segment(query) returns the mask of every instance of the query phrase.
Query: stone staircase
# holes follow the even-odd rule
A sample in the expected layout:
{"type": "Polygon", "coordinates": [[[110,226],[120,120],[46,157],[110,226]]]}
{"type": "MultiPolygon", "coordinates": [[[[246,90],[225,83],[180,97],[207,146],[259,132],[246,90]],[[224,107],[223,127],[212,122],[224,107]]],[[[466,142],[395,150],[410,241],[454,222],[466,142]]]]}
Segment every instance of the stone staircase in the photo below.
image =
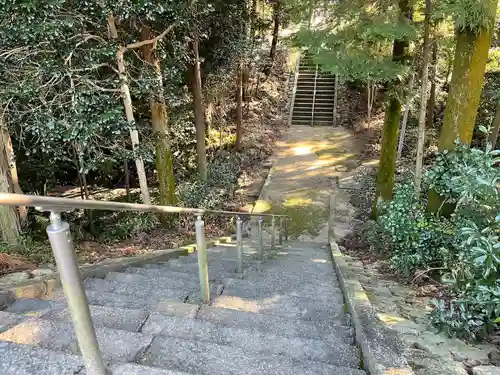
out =
{"type": "Polygon", "coordinates": [[[292,125],[325,125],[329,126],[333,125],[334,96],[335,82],[335,77],[329,74],[321,72],[317,65],[314,64],[310,58],[306,55],[300,62],[298,78],[296,91],[293,108],[292,125]]]}
{"type": "MultiPolygon", "coordinates": [[[[236,244],[230,243],[207,249],[212,296],[211,305],[200,304],[197,259],[195,254],[140,267],[130,267],[120,272],[109,272],[104,279],[90,278],[84,281],[99,344],[110,373],[114,375],[189,375],[234,375],[281,374],[361,375],[359,351],[354,344],[354,333],[345,310],[343,299],[327,248],[313,243],[293,242],[268,252],[263,262],[257,260],[257,252],[251,243],[245,243],[244,254],[245,269],[243,275],[236,273],[236,244]]],[[[86,374],[62,290],[57,290],[45,299],[18,299],[4,311],[0,311],[0,375],[55,375],[86,374]]]]}

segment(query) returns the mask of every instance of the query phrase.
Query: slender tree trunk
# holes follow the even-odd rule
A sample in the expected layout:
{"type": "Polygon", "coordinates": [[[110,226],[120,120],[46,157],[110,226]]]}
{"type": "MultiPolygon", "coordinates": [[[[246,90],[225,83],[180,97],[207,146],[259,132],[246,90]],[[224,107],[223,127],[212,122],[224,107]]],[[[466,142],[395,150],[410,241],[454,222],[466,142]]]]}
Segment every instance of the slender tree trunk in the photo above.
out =
{"type": "Polygon", "coordinates": [[[280,21],[281,15],[280,16],[281,10],[281,1],[279,0],[275,0],[274,9],[274,23],[272,40],[271,44],[271,48],[269,57],[270,61],[270,64],[271,68],[274,63],[276,52],[279,34],[280,21]]]}
{"type": "MultiPolygon", "coordinates": [[[[7,159],[10,169],[10,176],[12,183],[13,192],[17,194],[24,194],[20,186],[15,155],[10,134],[4,122],[0,118],[0,126],[7,159]]],[[[19,217],[21,226],[25,223],[28,213],[28,208],[23,206],[18,208],[19,212],[19,217]]]]}
{"type": "Polygon", "coordinates": [[[129,203],[131,199],[130,194],[130,176],[128,163],[128,159],[125,158],[124,163],[124,174],[126,197],[126,198],[129,203]]]}
{"type": "Polygon", "coordinates": [[[372,111],[371,104],[371,90],[370,81],[368,81],[367,84],[367,118],[369,123],[371,119],[371,109],[372,111]]]}
{"type": "MultiPolygon", "coordinates": [[[[19,244],[21,230],[21,226],[19,218],[19,212],[15,206],[10,206],[0,205],[0,228],[2,240],[10,245],[14,246],[19,244]]],[[[0,143],[0,193],[14,193],[14,185],[12,179],[8,151],[8,146],[5,142],[6,138],[1,136],[0,143]]]]}
{"type": "Polygon", "coordinates": [[[236,99],[237,103],[236,110],[236,149],[239,153],[242,149],[242,75],[243,65],[242,61],[239,65],[237,72],[237,80],[236,99]]]}
{"type": "Polygon", "coordinates": [[[437,87],[436,83],[437,69],[437,59],[438,47],[437,40],[433,40],[432,56],[432,60],[430,70],[430,79],[431,85],[429,98],[427,106],[427,122],[426,129],[433,127],[434,121],[434,116],[436,100],[436,93],[437,87]]]}
{"type": "MultiPolygon", "coordinates": [[[[84,161],[83,152],[78,145],[74,148],[77,155],[78,164],[77,164],[79,176],[80,176],[80,181],[83,192],[84,198],[85,200],[89,200],[90,198],[86,176],[84,161]]],[[[89,231],[91,235],[96,236],[97,232],[96,233],[94,222],[94,218],[92,210],[85,210],[88,219],[89,225],[89,231]]]]}
{"type": "Polygon", "coordinates": [[[127,120],[129,124],[129,129],[132,146],[135,156],[135,161],[142,197],[144,203],[149,204],[151,203],[144,164],[142,157],[138,154],[139,142],[139,137],[134,116],[132,103],[124,59],[124,48],[120,47],[117,53],[117,62],[121,85],[121,92],[127,120]]]}
{"type": "Polygon", "coordinates": [[[425,24],[424,35],[423,58],[422,70],[421,87],[421,92],[420,109],[418,130],[416,163],[415,176],[415,193],[417,197],[420,197],[422,177],[423,161],[424,151],[425,135],[426,113],[428,81],[429,56],[430,52],[430,44],[429,46],[430,33],[431,0],[426,0],[426,7],[425,24]]]}
{"type": "Polygon", "coordinates": [[[198,173],[201,180],[206,181],[207,179],[206,155],[205,136],[205,113],[203,99],[200,62],[199,53],[199,34],[197,29],[195,29],[193,37],[192,47],[194,55],[194,63],[192,67],[192,89],[195,117],[196,139],[196,144],[198,163],[198,173]]]}
{"type": "MultiPolygon", "coordinates": [[[[440,151],[454,149],[456,139],[467,145],[471,144],[483,82],[496,12],[497,0],[487,0],[489,13],[488,18],[488,26],[482,28],[477,32],[465,28],[457,32],[457,38],[453,71],[447,103],[440,135],[439,146],[440,151]]],[[[452,207],[443,205],[442,200],[435,191],[431,191],[428,200],[428,211],[437,212],[442,208],[442,214],[446,216],[452,213],[452,207]]]]}
{"type": "MultiPolygon", "coordinates": [[[[135,161],[143,202],[150,205],[151,201],[147,183],[147,178],[142,157],[138,154],[139,142],[139,137],[134,116],[132,102],[125,65],[124,56],[126,49],[123,47],[119,47],[116,56],[120,82],[121,82],[120,88],[124,107],[127,120],[129,124],[129,129],[132,146],[134,153],[135,161]]],[[[113,15],[109,13],[108,20],[108,32],[111,39],[117,39],[118,35],[113,15]]]]}
{"type": "Polygon", "coordinates": [[[500,128],[500,103],[498,103],[497,106],[495,116],[493,121],[491,125],[491,133],[490,133],[488,138],[488,142],[492,144],[492,148],[495,149],[496,147],[496,143],[497,141],[500,128]]]}
{"type": "Polygon", "coordinates": [[[402,122],[397,153],[397,160],[400,160],[402,153],[406,132],[408,119],[411,105],[412,101],[412,93],[415,77],[415,73],[413,73],[410,79],[408,90],[408,94],[406,98],[405,109],[402,122]]]}
{"type": "MultiPolygon", "coordinates": [[[[386,111],[382,139],[380,161],[379,169],[377,177],[376,196],[372,212],[372,218],[377,218],[377,207],[380,200],[391,200],[392,198],[395,175],[398,135],[401,112],[401,101],[394,95],[390,96],[386,111]]],[[[393,50],[393,60],[403,64],[408,44],[406,40],[395,40],[393,50]]],[[[411,16],[410,0],[400,0],[399,3],[401,18],[409,19],[411,16]]],[[[398,85],[394,81],[393,86],[398,85]]]]}
{"type": "Polygon", "coordinates": [[[207,136],[208,136],[212,127],[213,120],[214,102],[215,99],[213,97],[208,100],[207,99],[205,114],[205,125],[206,123],[205,130],[207,136]]]}
{"type": "MultiPolygon", "coordinates": [[[[159,59],[155,57],[153,52],[154,44],[145,44],[142,48],[143,59],[149,64],[154,71],[156,76],[156,88],[153,89],[149,100],[153,132],[155,139],[156,169],[159,188],[159,203],[162,205],[175,205],[177,202],[175,194],[175,181],[173,165],[173,156],[171,150],[168,123],[167,107],[165,103],[162,72],[159,59]]],[[[144,27],[142,31],[142,40],[148,40],[152,38],[149,28],[144,27]]],[[[159,218],[163,225],[169,225],[168,215],[160,213],[159,218]]]]}

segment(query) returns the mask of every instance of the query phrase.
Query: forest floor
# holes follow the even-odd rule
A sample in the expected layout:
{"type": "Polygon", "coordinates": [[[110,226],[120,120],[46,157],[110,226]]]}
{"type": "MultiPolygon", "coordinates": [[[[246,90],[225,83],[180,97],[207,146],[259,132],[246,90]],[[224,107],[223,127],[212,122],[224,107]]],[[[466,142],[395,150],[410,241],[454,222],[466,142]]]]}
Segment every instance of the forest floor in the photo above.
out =
{"type": "MultiPolygon", "coordinates": [[[[353,88],[344,88],[341,95],[340,114],[340,123],[366,145],[358,160],[358,167],[352,171],[352,187],[345,186],[337,193],[335,204],[341,208],[335,218],[343,220],[347,228],[343,228],[341,233],[337,233],[342,250],[350,256],[350,266],[354,268],[381,322],[388,328],[396,331],[406,347],[406,358],[417,375],[464,375],[473,373],[472,368],[479,366],[500,366],[500,353],[494,344],[473,344],[449,337],[434,330],[430,325],[428,314],[431,310],[430,300],[438,293],[440,283],[424,276],[406,279],[398,278],[390,268],[386,254],[376,252],[363,230],[368,222],[375,194],[375,183],[380,147],[380,140],[384,117],[383,109],[376,107],[372,118],[367,120],[364,94],[353,88]],[[354,212],[356,215],[347,218],[343,212],[354,212]]],[[[410,123],[402,158],[398,165],[396,178],[399,179],[411,169],[414,159],[412,154],[416,140],[415,127],[410,123]]],[[[435,144],[428,144],[426,149],[429,154],[435,149],[435,144]]],[[[437,131],[430,128],[430,133],[437,131]]]]}
{"type": "MultiPolygon", "coordinates": [[[[286,127],[286,122],[282,118],[288,99],[288,55],[281,53],[269,77],[258,84],[256,79],[250,79],[248,100],[244,103],[243,116],[243,145],[241,170],[234,193],[222,202],[219,209],[245,212],[251,210],[259,194],[271,165],[269,158],[286,127]]],[[[86,265],[108,260],[151,252],[156,250],[180,247],[194,242],[195,237],[193,220],[189,216],[174,218],[170,227],[166,228],[159,226],[157,220],[151,215],[103,212],[94,212],[95,226],[106,226],[105,235],[112,233],[117,235],[93,237],[80,223],[84,218],[82,211],[67,214],[75,240],[75,246],[80,265],[86,265]]],[[[38,268],[55,269],[51,250],[43,230],[48,224],[48,218],[38,214],[37,220],[41,222],[35,236],[31,235],[24,237],[22,246],[17,249],[0,249],[0,275],[31,271],[38,268]]],[[[206,238],[215,238],[226,235],[232,231],[234,223],[230,219],[206,217],[205,222],[206,238]]],[[[106,189],[98,187],[90,187],[90,199],[126,201],[126,189],[106,189]]],[[[81,199],[80,189],[72,187],[61,187],[52,191],[51,195],[81,199]]],[[[224,124],[225,131],[235,129],[234,109],[235,103],[231,103],[226,111],[230,114],[224,124]]],[[[130,190],[131,200],[139,202],[139,188],[134,188],[130,190]]],[[[155,193],[153,184],[153,198],[155,193]]]]}

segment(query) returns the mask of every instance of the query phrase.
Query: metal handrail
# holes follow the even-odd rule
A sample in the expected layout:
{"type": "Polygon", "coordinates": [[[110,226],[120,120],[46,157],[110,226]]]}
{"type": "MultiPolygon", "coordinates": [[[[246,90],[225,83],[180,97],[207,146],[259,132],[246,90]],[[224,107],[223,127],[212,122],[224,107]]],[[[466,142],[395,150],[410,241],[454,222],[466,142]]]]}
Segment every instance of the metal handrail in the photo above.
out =
{"type": "Polygon", "coordinates": [[[232,216],[278,217],[287,217],[287,215],[277,214],[253,213],[227,211],[180,207],[144,204],[127,203],[107,201],[89,200],[82,200],[70,198],[51,197],[8,193],[0,193],[0,205],[41,207],[39,208],[49,211],[63,211],[75,209],[87,209],[117,211],[133,211],[157,213],[174,213],[189,214],[197,216],[211,215],[232,216]]]}
{"type": "Polygon", "coordinates": [[[196,216],[195,225],[201,297],[203,302],[208,304],[211,300],[205,237],[203,215],[213,215],[236,216],[236,232],[238,254],[237,267],[239,273],[243,273],[243,236],[241,216],[258,216],[259,255],[260,259],[264,260],[263,227],[263,217],[272,217],[271,227],[272,233],[271,244],[274,248],[276,239],[275,235],[276,225],[275,218],[279,216],[279,244],[282,245],[282,236],[288,241],[287,215],[237,212],[143,204],[126,203],[40,196],[5,193],[0,193],[0,205],[19,206],[32,206],[41,211],[50,212],[50,218],[51,224],[47,227],[47,232],[58,270],[60,279],[72,318],[77,339],[88,375],[106,375],[106,366],[100,351],[88,301],[80,274],[76,254],[74,248],[69,224],[61,219],[61,212],[76,209],[91,209],[100,210],[190,214],[196,216]]]}

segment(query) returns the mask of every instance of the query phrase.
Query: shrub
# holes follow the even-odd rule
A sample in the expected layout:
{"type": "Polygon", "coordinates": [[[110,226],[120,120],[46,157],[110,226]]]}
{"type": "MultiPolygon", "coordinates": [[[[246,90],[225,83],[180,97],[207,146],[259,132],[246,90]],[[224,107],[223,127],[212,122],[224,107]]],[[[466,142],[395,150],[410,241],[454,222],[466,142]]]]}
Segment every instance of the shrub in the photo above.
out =
{"type": "Polygon", "coordinates": [[[425,208],[416,198],[413,184],[406,182],[396,184],[394,197],[392,201],[385,202],[381,204],[378,222],[383,232],[389,237],[391,246],[391,266],[399,273],[405,276],[410,276],[416,269],[427,268],[437,268],[447,263],[449,256],[451,239],[454,233],[454,224],[445,219],[438,219],[426,213],[425,208]]]}

